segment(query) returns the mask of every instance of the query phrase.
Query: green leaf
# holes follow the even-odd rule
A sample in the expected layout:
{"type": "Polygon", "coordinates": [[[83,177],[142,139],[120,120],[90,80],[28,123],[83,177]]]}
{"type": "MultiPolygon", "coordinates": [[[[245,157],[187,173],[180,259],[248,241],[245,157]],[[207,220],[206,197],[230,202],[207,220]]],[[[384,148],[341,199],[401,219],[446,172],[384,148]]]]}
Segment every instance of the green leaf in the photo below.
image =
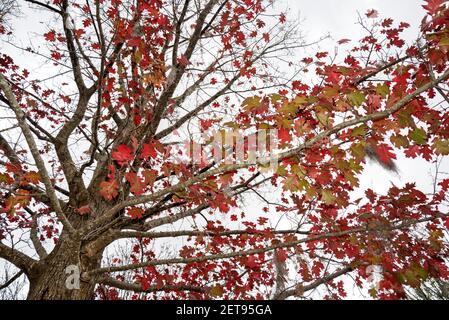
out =
{"type": "Polygon", "coordinates": [[[359,180],[352,174],[348,172],[344,174],[344,176],[348,183],[353,187],[358,187],[359,185],[359,180]]]}
{"type": "Polygon", "coordinates": [[[384,84],[378,84],[376,88],[376,93],[384,98],[386,98],[390,93],[390,89],[389,89],[388,85],[384,84]]]}
{"type": "Polygon", "coordinates": [[[283,166],[278,166],[277,171],[276,173],[280,176],[285,176],[287,175],[287,171],[285,167],[283,166]]]}
{"type": "Polygon", "coordinates": [[[396,146],[394,147],[401,148],[401,147],[405,148],[409,146],[409,141],[407,138],[407,137],[400,135],[394,135],[390,137],[391,142],[396,146]]]}
{"type": "Polygon", "coordinates": [[[296,114],[298,110],[298,106],[293,103],[287,103],[281,106],[278,110],[278,112],[286,116],[287,115],[291,114],[294,115],[296,114]]]}
{"type": "Polygon", "coordinates": [[[281,100],[282,100],[285,98],[279,94],[275,93],[270,95],[271,101],[274,105],[275,104],[281,100]]]}
{"type": "Polygon", "coordinates": [[[305,177],[305,172],[304,168],[301,167],[295,164],[294,166],[293,164],[291,171],[296,174],[299,178],[301,178],[305,177]]]}
{"type": "Polygon", "coordinates": [[[433,147],[438,155],[449,155],[449,140],[436,140],[433,145],[433,147]]]}
{"type": "Polygon", "coordinates": [[[360,165],[361,164],[357,162],[353,159],[349,159],[350,169],[358,173],[360,173],[363,169],[364,168],[360,165]]]}
{"type": "Polygon", "coordinates": [[[363,125],[357,127],[353,129],[352,128],[351,136],[353,137],[364,136],[367,132],[368,128],[365,124],[361,124],[363,125]]]}
{"type": "Polygon", "coordinates": [[[357,91],[349,94],[348,95],[349,101],[352,106],[361,106],[365,100],[365,96],[362,92],[358,91],[357,91]]]}
{"type": "Polygon", "coordinates": [[[223,124],[225,126],[229,128],[238,129],[240,128],[240,125],[235,122],[227,122],[223,124]]]}
{"type": "Polygon", "coordinates": [[[333,194],[331,190],[323,190],[322,193],[322,201],[327,205],[331,205],[335,203],[336,202],[336,198],[333,194]]]}
{"type": "Polygon", "coordinates": [[[0,183],[11,183],[11,179],[12,180],[7,174],[1,173],[0,174],[0,183]]]}
{"type": "Polygon", "coordinates": [[[254,96],[245,99],[242,104],[244,109],[247,111],[251,111],[251,110],[260,106],[261,98],[258,96],[254,96]]]}
{"type": "Polygon", "coordinates": [[[420,283],[418,278],[416,277],[415,273],[411,270],[407,270],[404,275],[406,279],[406,283],[411,286],[413,287],[417,287],[419,284],[420,283]]]}
{"type": "Polygon", "coordinates": [[[299,190],[298,185],[298,179],[296,176],[292,175],[290,176],[289,176],[285,179],[283,188],[287,191],[295,192],[299,190]]]}
{"type": "Polygon", "coordinates": [[[441,46],[449,46],[449,38],[448,36],[444,36],[446,37],[441,38],[438,45],[441,46]]]}
{"type": "Polygon", "coordinates": [[[305,179],[299,179],[298,182],[298,188],[301,190],[306,190],[309,186],[309,182],[305,179]]]}
{"type": "Polygon", "coordinates": [[[322,111],[317,113],[317,117],[319,121],[322,125],[326,127],[330,125],[329,117],[329,113],[325,111],[322,111]]]}
{"type": "Polygon", "coordinates": [[[327,87],[323,89],[323,95],[327,98],[329,99],[334,97],[338,95],[338,90],[336,88],[332,87],[327,87]]]}
{"type": "Polygon", "coordinates": [[[376,298],[377,298],[378,293],[376,288],[374,287],[373,287],[369,289],[368,292],[371,297],[375,299],[376,298]]]}
{"type": "Polygon", "coordinates": [[[405,127],[410,126],[408,127],[413,127],[415,126],[415,122],[411,114],[412,114],[412,110],[408,109],[403,109],[405,110],[400,111],[397,116],[398,116],[399,123],[401,127],[405,127]]]}
{"type": "Polygon", "coordinates": [[[356,160],[362,160],[365,156],[365,146],[363,143],[359,143],[357,144],[353,144],[350,148],[352,154],[356,160]]]}
{"type": "Polygon", "coordinates": [[[309,185],[306,190],[306,197],[310,200],[314,198],[317,194],[317,190],[313,186],[309,185]]]}
{"type": "Polygon", "coordinates": [[[410,134],[410,138],[414,141],[419,145],[423,145],[427,143],[427,135],[425,131],[423,129],[419,128],[415,128],[410,134]]]}
{"type": "Polygon", "coordinates": [[[292,102],[293,104],[298,105],[296,106],[302,105],[308,102],[309,102],[309,100],[306,96],[300,95],[296,97],[295,98],[292,102]]]}

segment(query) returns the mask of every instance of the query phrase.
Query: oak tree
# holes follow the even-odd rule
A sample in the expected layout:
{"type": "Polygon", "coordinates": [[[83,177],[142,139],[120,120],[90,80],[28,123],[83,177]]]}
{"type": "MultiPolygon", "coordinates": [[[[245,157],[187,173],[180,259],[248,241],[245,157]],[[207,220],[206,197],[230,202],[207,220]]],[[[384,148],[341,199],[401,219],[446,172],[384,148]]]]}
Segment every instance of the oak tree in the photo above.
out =
{"type": "Polygon", "coordinates": [[[315,51],[303,39],[298,25],[267,0],[58,0],[46,1],[24,0],[21,4],[46,18],[46,29],[27,46],[18,38],[12,25],[0,20],[0,32],[3,42],[0,55],[0,256],[26,275],[30,285],[27,299],[189,299],[282,299],[307,297],[315,288],[326,287],[325,298],[345,298],[345,282],[350,281],[381,299],[406,297],[406,287],[418,287],[429,279],[447,280],[449,273],[447,266],[449,217],[447,210],[449,178],[436,180],[433,194],[426,194],[412,184],[391,187],[386,195],[366,189],[362,198],[351,197],[370,157],[387,170],[400,172],[397,154],[433,162],[449,154],[449,8],[447,0],[422,1],[425,11],[417,41],[409,44],[400,37],[410,24],[382,17],[376,10],[369,10],[358,22],[367,35],[358,41],[338,40],[339,54],[315,51]],[[244,161],[250,157],[247,148],[242,161],[219,161],[200,152],[199,161],[190,153],[192,141],[203,146],[210,146],[209,132],[224,133],[237,130],[247,137],[256,132],[276,129],[279,146],[269,154],[279,162],[274,170],[261,161],[244,161]],[[6,53],[6,44],[20,48],[23,55],[41,60],[47,72],[31,71],[20,65],[21,57],[6,53]],[[373,265],[380,271],[381,279],[372,285],[373,265]],[[263,202],[262,206],[251,205],[256,197],[263,202]]]}

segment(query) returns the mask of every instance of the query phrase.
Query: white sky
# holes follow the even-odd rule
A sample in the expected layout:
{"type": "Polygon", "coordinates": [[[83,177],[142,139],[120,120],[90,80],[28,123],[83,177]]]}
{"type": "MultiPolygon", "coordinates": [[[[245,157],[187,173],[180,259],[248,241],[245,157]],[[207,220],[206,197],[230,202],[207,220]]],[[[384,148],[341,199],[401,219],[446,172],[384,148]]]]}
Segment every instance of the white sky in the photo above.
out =
{"type": "MultiPolygon", "coordinates": [[[[329,33],[332,39],[327,40],[320,43],[320,50],[333,52],[336,41],[345,38],[356,41],[366,34],[360,26],[356,24],[359,12],[363,16],[370,8],[378,11],[381,18],[392,18],[397,22],[408,22],[411,26],[402,36],[411,43],[418,36],[420,24],[425,12],[422,6],[425,1],[417,0],[316,0],[311,1],[305,0],[280,0],[278,6],[282,8],[288,8],[289,16],[299,16],[302,21],[303,29],[310,41],[329,33]]],[[[418,186],[430,191],[431,185],[429,175],[434,166],[421,159],[407,159],[398,153],[398,165],[400,169],[399,176],[390,174],[377,165],[368,165],[362,176],[360,189],[372,188],[379,193],[385,193],[391,186],[390,181],[399,186],[409,182],[416,182],[418,186]]],[[[449,171],[449,162],[447,158],[441,169],[448,168],[444,171],[449,171]]],[[[352,48],[350,43],[347,48],[352,48]]]]}
{"type": "Polygon", "coordinates": [[[361,28],[355,25],[357,18],[357,12],[363,14],[370,9],[376,9],[382,17],[390,17],[396,20],[410,22],[414,28],[411,34],[416,35],[417,28],[424,14],[424,9],[420,6],[424,1],[416,0],[315,0],[311,1],[307,0],[281,0],[280,3],[285,3],[291,8],[290,13],[300,13],[301,18],[305,19],[304,26],[311,36],[319,36],[328,32],[338,40],[342,38],[357,39],[361,32],[361,28]]]}

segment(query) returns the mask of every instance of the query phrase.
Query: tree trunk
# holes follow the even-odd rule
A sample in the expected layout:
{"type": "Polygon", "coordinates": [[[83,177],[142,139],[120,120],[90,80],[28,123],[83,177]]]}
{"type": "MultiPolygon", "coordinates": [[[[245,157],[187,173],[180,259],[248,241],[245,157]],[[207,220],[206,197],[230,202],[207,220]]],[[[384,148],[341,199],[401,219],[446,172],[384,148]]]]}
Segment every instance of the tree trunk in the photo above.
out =
{"type": "Polygon", "coordinates": [[[83,272],[92,270],[99,267],[101,262],[101,254],[97,254],[92,257],[82,252],[80,243],[76,241],[60,239],[57,245],[50,255],[40,262],[33,272],[29,276],[30,286],[27,298],[29,300],[89,300],[94,298],[95,282],[82,280],[80,276],[83,272]]]}

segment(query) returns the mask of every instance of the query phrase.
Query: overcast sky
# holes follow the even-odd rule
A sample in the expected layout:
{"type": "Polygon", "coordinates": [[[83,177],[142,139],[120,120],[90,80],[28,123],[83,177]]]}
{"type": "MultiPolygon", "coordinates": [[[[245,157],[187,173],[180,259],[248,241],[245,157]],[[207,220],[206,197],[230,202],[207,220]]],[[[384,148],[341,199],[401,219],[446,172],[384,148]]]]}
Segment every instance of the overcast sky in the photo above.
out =
{"type": "Polygon", "coordinates": [[[357,12],[363,14],[369,9],[376,9],[381,16],[390,17],[396,20],[412,23],[413,31],[412,28],[408,34],[412,34],[412,38],[416,35],[417,29],[424,14],[424,10],[421,5],[424,1],[416,0],[315,0],[311,1],[307,0],[281,0],[280,2],[285,4],[291,8],[290,13],[300,13],[304,23],[304,29],[308,31],[311,35],[318,36],[330,32],[337,40],[343,38],[357,39],[362,30],[355,25],[357,18],[357,12]]]}
{"type": "MultiPolygon", "coordinates": [[[[310,41],[328,33],[333,39],[320,44],[322,50],[334,51],[335,41],[346,38],[356,41],[364,35],[362,28],[356,24],[358,13],[362,15],[370,9],[376,9],[381,17],[392,18],[397,22],[402,21],[410,23],[412,27],[404,33],[404,38],[410,42],[414,40],[419,33],[419,26],[425,13],[422,7],[424,1],[418,0],[317,0],[310,1],[305,0],[279,0],[279,7],[289,8],[288,12],[290,16],[298,15],[301,19],[303,28],[310,41]]],[[[368,165],[362,175],[360,192],[367,188],[371,188],[380,193],[384,193],[391,187],[391,183],[400,186],[408,182],[416,182],[419,187],[431,192],[431,183],[429,174],[435,167],[422,159],[407,159],[399,152],[398,157],[399,175],[390,174],[375,164],[368,165]]],[[[449,170],[449,163],[446,159],[441,168],[449,170]]]]}

